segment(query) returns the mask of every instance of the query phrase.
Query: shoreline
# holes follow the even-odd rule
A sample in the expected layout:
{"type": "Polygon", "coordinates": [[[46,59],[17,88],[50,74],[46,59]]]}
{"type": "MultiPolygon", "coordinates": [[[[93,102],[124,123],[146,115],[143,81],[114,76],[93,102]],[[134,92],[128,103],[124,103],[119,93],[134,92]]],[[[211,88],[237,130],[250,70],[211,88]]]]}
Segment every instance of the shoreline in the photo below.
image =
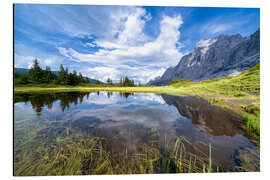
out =
{"type": "Polygon", "coordinates": [[[33,86],[29,87],[19,87],[14,87],[14,95],[27,94],[39,94],[50,93],[73,92],[84,92],[107,91],[115,92],[140,93],[148,93],[167,94],[177,96],[195,96],[199,98],[203,98],[213,105],[218,106],[226,110],[230,110],[237,114],[243,118],[243,127],[247,132],[254,140],[257,145],[260,141],[260,137],[257,129],[255,130],[249,127],[248,128],[249,119],[252,120],[252,118],[257,118],[256,121],[260,121],[260,117],[255,117],[253,113],[246,110],[245,107],[251,106],[254,104],[260,104],[260,96],[252,95],[241,97],[236,97],[229,95],[219,95],[201,90],[196,89],[197,91],[192,90],[192,88],[188,87],[180,87],[178,88],[170,86],[161,86],[139,87],[84,87],[80,86],[72,87],[63,86],[49,87],[37,87],[33,86]],[[244,120],[246,115],[248,118],[244,120]]]}

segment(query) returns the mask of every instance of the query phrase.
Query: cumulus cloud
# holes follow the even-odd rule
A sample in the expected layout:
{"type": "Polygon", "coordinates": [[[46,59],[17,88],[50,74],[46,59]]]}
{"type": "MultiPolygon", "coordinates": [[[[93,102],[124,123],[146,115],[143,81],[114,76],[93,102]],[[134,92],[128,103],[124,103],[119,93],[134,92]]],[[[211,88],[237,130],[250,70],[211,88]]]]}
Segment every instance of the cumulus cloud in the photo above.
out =
{"type": "Polygon", "coordinates": [[[16,5],[16,19],[21,18],[22,24],[30,24],[33,26],[22,26],[16,25],[16,29],[34,41],[39,43],[38,48],[43,50],[33,52],[34,47],[28,48],[27,53],[22,47],[16,46],[15,52],[18,54],[15,60],[15,66],[26,67],[30,66],[35,55],[40,60],[42,65],[59,66],[60,62],[69,67],[70,70],[76,70],[92,78],[103,80],[103,81],[109,77],[114,80],[118,80],[125,75],[135,79],[135,81],[146,82],[156,76],[160,76],[168,66],[175,66],[183,55],[180,51],[181,44],[179,41],[181,35],[179,29],[183,23],[180,13],[169,16],[165,14],[163,16],[153,17],[144,7],[126,6],[90,6],[68,5],[16,5]],[[154,27],[160,33],[153,35],[146,30],[150,26],[154,27]],[[38,37],[43,37],[42,41],[29,35],[34,34],[38,37]],[[40,51],[49,52],[41,55],[40,51]],[[21,31],[27,31],[28,35],[21,31]],[[55,57],[51,55],[56,53],[55,57]]]}
{"type": "Polygon", "coordinates": [[[33,63],[33,60],[36,58],[32,56],[25,56],[19,55],[15,53],[14,58],[15,59],[14,64],[15,67],[32,68],[31,67],[33,63]]]}
{"type": "Polygon", "coordinates": [[[57,56],[48,56],[47,58],[41,59],[43,58],[39,58],[32,56],[26,56],[20,55],[16,53],[15,52],[14,59],[14,66],[17,67],[22,68],[26,68],[30,69],[33,64],[33,60],[36,59],[38,59],[39,63],[42,68],[46,68],[44,67],[49,66],[53,68],[54,69],[59,68],[60,65],[63,61],[61,57],[57,56]]]}
{"type": "Polygon", "coordinates": [[[106,67],[96,67],[92,68],[88,68],[88,70],[84,73],[87,73],[90,77],[99,79],[103,81],[104,82],[106,82],[107,78],[115,79],[119,79],[118,78],[120,74],[120,73],[116,68],[106,67]]]}
{"type": "Polygon", "coordinates": [[[116,23],[113,29],[114,33],[112,37],[108,38],[98,38],[93,42],[86,44],[90,46],[96,46],[100,48],[97,52],[91,53],[82,53],[71,48],[58,47],[59,52],[64,56],[68,58],[83,62],[94,63],[100,63],[105,66],[88,68],[88,74],[96,78],[102,77],[103,80],[109,77],[119,79],[124,72],[138,81],[145,82],[163,73],[168,66],[173,66],[178,63],[178,62],[183,55],[179,50],[179,42],[180,34],[179,29],[183,22],[181,15],[172,17],[164,15],[160,22],[160,32],[156,39],[153,39],[144,34],[143,31],[146,22],[151,19],[151,15],[142,8],[138,7],[134,8],[130,8],[119,14],[120,12],[111,15],[111,19],[115,19],[116,23]],[[132,67],[126,64],[136,64],[136,66],[132,67]],[[150,67],[156,67],[154,69],[150,67]]]}

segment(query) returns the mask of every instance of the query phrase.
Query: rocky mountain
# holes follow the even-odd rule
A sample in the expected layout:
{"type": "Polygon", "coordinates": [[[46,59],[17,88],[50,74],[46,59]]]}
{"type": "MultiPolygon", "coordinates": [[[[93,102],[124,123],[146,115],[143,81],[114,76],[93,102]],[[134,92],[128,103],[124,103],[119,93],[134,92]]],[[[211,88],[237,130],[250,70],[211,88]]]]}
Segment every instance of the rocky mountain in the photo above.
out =
{"type": "Polygon", "coordinates": [[[193,52],[186,55],[182,57],[178,64],[174,67],[168,68],[161,77],[151,81],[147,84],[160,85],[164,85],[168,84],[173,80],[179,79],[183,78],[188,80],[199,81],[213,78],[217,78],[237,75],[246,70],[252,67],[260,62],[260,30],[258,29],[257,31],[248,37],[243,37],[239,34],[233,35],[221,35],[207,40],[203,40],[199,42],[193,52]]]}

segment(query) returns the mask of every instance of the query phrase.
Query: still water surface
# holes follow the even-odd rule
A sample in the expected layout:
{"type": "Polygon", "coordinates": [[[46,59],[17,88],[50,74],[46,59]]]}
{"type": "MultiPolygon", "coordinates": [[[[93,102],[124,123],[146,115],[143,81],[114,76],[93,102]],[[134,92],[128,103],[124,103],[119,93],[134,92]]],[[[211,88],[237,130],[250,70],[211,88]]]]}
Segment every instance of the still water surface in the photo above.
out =
{"type": "Polygon", "coordinates": [[[224,110],[218,107],[210,105],[206,100],[195,97],[178,97],[164,94],[138,93],[95,92],[87,93],[71,92],[73,93],[61,93],[34,95],[28,94],[16,95],[14,99],[14,140],[15,156],[23,150],[15,149],[34,136],[46,135],[53,139],[54,134],[50,134],[53,126],[60,133],[67,128],[81,132],[90,136],[103,137],[109,144],[109,151],[113,153],[122,152],[125,148],[130,153],[139,152],[142,145],[150,143],[153,139],[152,133],[156,133],[156,140],[161,144],[165,144],[172,149],[177,137],[184,136],[192,143],[186,149],[199,156],[208,156],[209,152],[208,145],[211,144],[212,148],[212,157],[214,164],[220,167],[220,171],[235,171],[235,167],[244,166],[250,170],[255,171],[259,171],[259,151],[256,147],[244,134],[241,122],[241,118],[235,114],[224,110]],[[247,158],[249,163],[244,163],[243,157],[247,158]]]}

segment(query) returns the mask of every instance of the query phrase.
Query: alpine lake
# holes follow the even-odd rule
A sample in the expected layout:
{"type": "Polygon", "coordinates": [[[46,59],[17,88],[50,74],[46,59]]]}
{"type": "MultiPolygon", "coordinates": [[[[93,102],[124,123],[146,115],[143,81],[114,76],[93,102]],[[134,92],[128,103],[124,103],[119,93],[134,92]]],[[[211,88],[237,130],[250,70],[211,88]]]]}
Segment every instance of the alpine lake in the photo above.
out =
{"type": "Polygon", "coordinates": [[[246,134],[242,122],[242,118],[231,111],[212,105],[208,101],[201,98],[190,96],[173,96],[165,94],[104,92],[76,92],[33,94],[15,94],[14,99],[14,176],[54,175],[119,174],[161,173],[202,172],[224,172],[260,171],[260,159],[259,148],[246,134]]]}

